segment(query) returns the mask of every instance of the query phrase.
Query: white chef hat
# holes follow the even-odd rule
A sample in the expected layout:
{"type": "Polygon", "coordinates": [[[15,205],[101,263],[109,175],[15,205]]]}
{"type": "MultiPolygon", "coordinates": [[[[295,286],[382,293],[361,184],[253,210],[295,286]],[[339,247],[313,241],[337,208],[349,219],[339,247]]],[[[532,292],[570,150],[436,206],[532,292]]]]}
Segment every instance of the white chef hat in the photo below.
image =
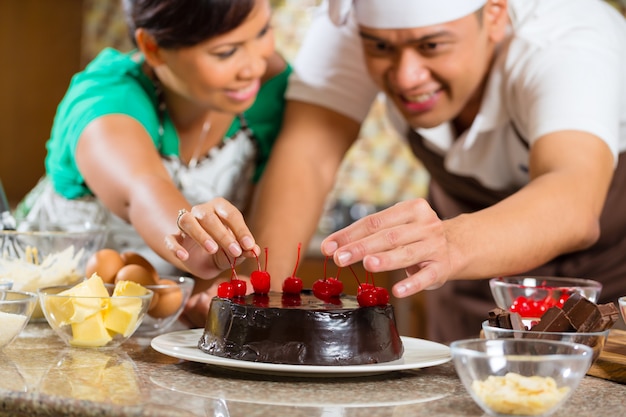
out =
{"type": "Polygon", "coordinates": [[[420,27],[444,23],[458,19],[476,11],[485,4],[487,0],[329,0],[329,14],[332,21],[339,26],[345,23],[351,10],[353,9],[357,23],[364,26],[379,29],[386,29],[420,27]]]}

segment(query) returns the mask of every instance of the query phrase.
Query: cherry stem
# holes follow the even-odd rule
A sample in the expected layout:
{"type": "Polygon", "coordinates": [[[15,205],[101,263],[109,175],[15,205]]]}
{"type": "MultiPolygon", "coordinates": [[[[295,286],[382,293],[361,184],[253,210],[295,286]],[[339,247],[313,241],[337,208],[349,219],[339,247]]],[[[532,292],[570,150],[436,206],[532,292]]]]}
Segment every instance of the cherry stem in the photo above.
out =
{"type": "Polygon", "coordinates": [[[297,260],[295,266],[294,271],[292,276],[295,277],[299,262],[300,258],[301,248],[301,243],[299,243],[298,246],[298,251],[297,260]]]}
{"type": "Polygon", "coordinates": [[[257,263],[257,270],[261,271],[261,267],[258,255],[257,256],[255,252],[255,256],[257,263]]]}
{"type": "Polygon", "coordinates": [[[232,264],[231,265],[232,270],[231,279],[232,280],[233,275],[235,279],[238,279],[238,276],[236,272],[235,265],[236,261],[238,257],[235,257],[232,264]]]}
{"type": "MultiPolygon", "coordinates": [[[[359,280],[357,275],[351,265],[348,266],[348,267],[354,276],[358,284],[358,286],[361,286],[361,284],[360,280],[359,280]]],[[[367,282],[367,272],[366,274],[366,284],[367,282]]]]}
{"type": "Polygon", "coordinates": [[[231,262],[229,257],[226,251],[222,248],[222,252],[223,252],[226,258],[230,265],[231,269],[231,273],[230,280],[232,281],[234,275],[237,280],[237,277],[235,269],[235,263],[237,258],[236,256],[232,262],[231,262]]]}
{"type": "Polygon", "coordinates": [[[337,269],[336,279],[339,280],[339,276],[342,269],[342,268],[338,266],[337,269]]]}
{"type": "Polygon", "coordinates": [[[326,255],[324,262],[324,281],[328,280],[327,279],[327,265],[329,257],[327,256],[326,255]]]}
{"type": "Polygon", "coordinates": [[[268,260],[268,248],[266,247],[264,248],[265,254],[265,266],[264,271],[267,272],[268,260]]]}

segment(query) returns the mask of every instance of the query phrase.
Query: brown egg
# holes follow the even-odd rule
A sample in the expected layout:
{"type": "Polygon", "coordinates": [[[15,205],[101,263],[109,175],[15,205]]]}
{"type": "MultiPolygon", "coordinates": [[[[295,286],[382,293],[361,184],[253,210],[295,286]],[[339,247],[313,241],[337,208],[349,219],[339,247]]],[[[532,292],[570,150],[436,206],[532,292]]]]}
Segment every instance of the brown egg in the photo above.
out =
{"type": "Polygon", "coordinates": [[[134,264],[142,266],[152,274],[154,283],[156,283],[159,279],[159,274],[150,262],[145,258],[141,255],[135,252],[128,251],[121,253],[121,257],[125,264],[128,265],[134,264]]]}
{"type": "Polygon", "coordinates": [[[132,281],[144,286],[152,285],[157,284],[151,272],[147,269],[140,265],[136,264],[130,264],[122,267],[117,273],[115,278],[115,282],[126,280],[132,281]]]}
{"type": "Polygon", "coordinates": [[[173,280],[162,279],[158,281],[158,285],[165,285],[168,287],[157,289],[154,292],[159,295],[159,302],[155,307],[148,311],[148,313],[151,317],[158,318],[162,318],[172,315],[182,305],[183,295],[181,290],[173,280]]]}
{"type": "Polygon", "coordinates": [[[102,278],[103,282],[108,283],[113,283],[117,273],[125,264],[125,263],[120,254],[116,251],[112,249],[103,249],[94,253],[88,260],[86,266],[85,274],[88,279],[90,277],[95,273],[102,278]]]}

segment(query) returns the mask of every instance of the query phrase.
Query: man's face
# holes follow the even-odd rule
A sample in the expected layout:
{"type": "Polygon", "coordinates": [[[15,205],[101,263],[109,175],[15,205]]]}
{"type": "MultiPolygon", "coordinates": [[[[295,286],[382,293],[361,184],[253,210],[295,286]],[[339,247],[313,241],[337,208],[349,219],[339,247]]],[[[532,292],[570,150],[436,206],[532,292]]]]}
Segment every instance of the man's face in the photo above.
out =
{"type": "Polygon", "coordinates": [[[482,14],[472,14],[448,23],[425,27],[404,29],[373,29],[361,26],[360,33],[368,71],[375,82],[390,97],[412,127],[430,128],[454,119],[463,113],[464,118],[469,114],[473,118],[479,106],[483,82],[489,69],[495,45],[486,24],[480,20],[482,14]]]}

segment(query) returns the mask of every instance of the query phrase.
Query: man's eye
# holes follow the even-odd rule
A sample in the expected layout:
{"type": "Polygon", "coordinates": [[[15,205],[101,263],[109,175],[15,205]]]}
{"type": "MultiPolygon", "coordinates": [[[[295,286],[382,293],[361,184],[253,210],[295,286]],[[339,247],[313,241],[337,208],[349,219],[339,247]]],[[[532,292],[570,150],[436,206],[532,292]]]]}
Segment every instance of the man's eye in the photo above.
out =
{"type": "Polygon", "coordinates": [[[434,52],[441,48],[441,44],[437,42],[427,42],[422,44],[421,44],[420,48],[424,51],[429,52],[434,52]]]}
{"type": "Polygon", "coordinates": [[[385,42],[379,41],[372,41],[370,42],[366,42],[366,49],[368,53],[376,55],[386,55],[394,52],[393,46],[385,42]]]}

